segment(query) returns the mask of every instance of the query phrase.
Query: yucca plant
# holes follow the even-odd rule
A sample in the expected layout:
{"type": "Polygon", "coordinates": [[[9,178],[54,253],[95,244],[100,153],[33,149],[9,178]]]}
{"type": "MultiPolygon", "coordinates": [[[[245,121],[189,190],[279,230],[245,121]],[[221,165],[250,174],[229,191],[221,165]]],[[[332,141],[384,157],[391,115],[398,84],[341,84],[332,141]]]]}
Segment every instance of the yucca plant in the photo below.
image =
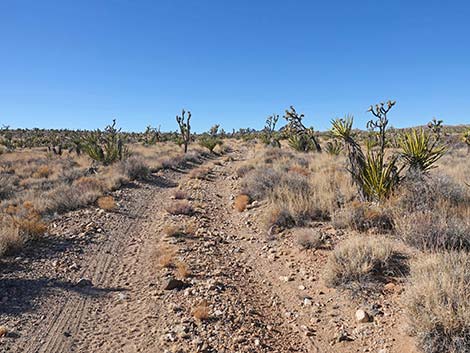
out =
{"type": "Polygon", "coordinates": [[[108,165],[124,159],[128,155],[128,151],[121,137],[121,130],[116,128],[116,120],[113,118],[113,123],[107,126],[104,131],[97,130],[89,133],[88,135],[84,137],[81,144],[83,150],[89,157],[98,162],[108,165]]]}
{"type": "Polygon", "coordinates": [[[331,155],[338,156],[342,152],[343,148],[342,144],[337,141],[336,139],[328,142],[327,143],[325,149],[326,152],[331,155]]]}
{"type": "Polygon", "coordinates": [[[427,172],[435,166],[434,164],[446,153],[446,147],[437,143],[433,140],[431,135],[426,133],[423,129],[415,129],[405,132],[399,139],[399,145],[401,148],[400,156],[404,159],[410,171],[414,171],[427,172]]]}
{"type": "Polygon", "coordinates": [[[378,152],[369,151],[367,154],[364,167],[361,171],[360,179],[361,179],[364,192],[368,201],[380,201],[389,197],[394,189],[398,184],[400,180],[399,175],[400,171],[397,165],[397,157],[395,156],[389,159],[387,163],[383,163],[381,156],[378,152]]]}
{"type": "Polygon", "coordinates": [[[353,116],[348,116],[343,119],[337,119],[332,121],[331,135],[344,141],[347,148],[349,164],[348,170],[352,178],[353,182],[357,187],[360,196],[363,200],[379,202],[388,197],[400,180],[400,171],[397,166],[397,157],[393,156],[387,161],[385,161],[386,131],[388,123],[387,114],[396,103],[389,100],[386,104],[382,103],[370,107],[369,111],[378,119],[369,121],[367,127],[375,134],[377,143],[371,144],[369,138],[366,142],[367,154],[364,154],[361,147],[356,141],[352,132],[353,120],[353,116]],[[373,129],[378,129],[377,133],[373,129]]]}

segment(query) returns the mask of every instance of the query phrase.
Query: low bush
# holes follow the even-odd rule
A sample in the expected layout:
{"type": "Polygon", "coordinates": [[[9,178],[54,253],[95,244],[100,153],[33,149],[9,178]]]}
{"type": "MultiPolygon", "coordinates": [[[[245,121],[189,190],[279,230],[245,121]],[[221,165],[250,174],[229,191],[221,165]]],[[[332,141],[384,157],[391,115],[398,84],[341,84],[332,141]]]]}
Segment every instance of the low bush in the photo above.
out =
{"type": "Polygon", "coordinates": [[[470,258],[467,252],[452,252],[450,253],[432,254],[414,263],[411,268],[410,285],[405,294],[404,301],[410,324],[411,331],[417,338],[419,347],[426,353],[470,353],[470,297],[469,293],[470,283],[470,258]]]}
{"type": "Polygon", "coordinates": [[[402,215],[397,221],[397,233],[400,238],[408,244],[423,250],[429,250],[436,251],[445,249],[449,250],[470,249],[470,220],[455,213],[450,213],[452,212],[444,207],[442,209],[438,209],[431,211],[418,211],[402,215]]]}
{"type": "Polygon", "coordinates": [[[325,245],[325,240],[322,234],[317,230],[310,228],[299,228],[294,231],[294,235],[296,239],[297,244],[303,249],[318,249],[325,245]]]}
{"type": "Polygon", "coordinates": [[[194,214],[194,210],[190,203],[187,201],[177,201],[167,206],[166,209],[167,212],[173,215],[192,215],[194,214]]]}
{"type": "Polygon", "coordinates": [[[374,236],[356,236],[346,240],[336,247],[329,258],[325,273],[325,281],[327,285],[334,287],[354,288],[355,287],[366,287],[378,282],[382,282],[386,277],[400,275],[406,271],[406,265],[401,261],[402,256],[396,249],[395,244],[391,241],[385,238],[374,236]]]}
{"type": "Polygon", "coordinates": [[[237,211],[242,212],[244,211],[250,202],[250,198],[249,196],[244,194],[237,195],[234,201],[234,207],[237,211]]]}
{"type": "Polygon", "coordinates": [[[112,196],[103,196],[98,198],[97,203],[98,207],[99,207],[104,210],[110,211],[115,209],[117,205],[116,206],[116,202],[112,196]]]}
{"type": "Polygon", "coordinates": [[[19,232],[19,228],[10,217],[0,217],[0,256],[13,252],[17,250],[22,247],[24,243],[24,239],[19,232]]]}
{"type": "Polygon", "coordinates": [[[334,227],[339,229],[348,228],[361,232],[365,232],[369,230],[373,230],[378,233],[388,233],[393,230],[394,226],[393,216],[391,211],[385,207],[363,202],[356,201],[349,204],[344,208],[337,211],[333,214],[332,221],[334,227]]]}
{"type": "Polygon", "coordinates": [[[150,170],[148,166],[142,158],[136,156],[132,156],[120,162],[119,167],[120,171],[125,175],[131,180],[147,180],[150,175],[150,170]]]}

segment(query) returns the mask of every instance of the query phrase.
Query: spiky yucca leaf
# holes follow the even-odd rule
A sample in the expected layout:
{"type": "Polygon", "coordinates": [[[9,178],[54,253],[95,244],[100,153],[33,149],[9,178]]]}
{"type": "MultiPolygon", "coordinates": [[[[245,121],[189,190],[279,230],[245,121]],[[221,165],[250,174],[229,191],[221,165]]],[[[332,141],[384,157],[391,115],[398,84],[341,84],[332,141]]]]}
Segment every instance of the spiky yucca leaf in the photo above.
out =
{"type": "Polygon", "coordinates": [[[364,166],[361,172],[360,178],[362,182],[363,188],[365,195],[369,201],[380,201],[389,197],[394,188],[399,183],[399,170],[397,166],[397,157],[393,157],[385,164],[382,160],[379,154],[371,151],[370,150],[367,154],[364,166]]]}
{"type": "Polygon", "coordinates": [[[352,133],[353,117],[349,115],[344,118],[338,118],[331,121],[332,125],[332,127],[330,131],[332,135],[332,136],[346,140],[351,138],[352,137],[352,133]]]}
{"type": "Polygon", "coordinates": [[[432,139],[430,135],[425,133],[422,129],[418,130],[414,129],[406,132],[399,138],[399,145],[402,149],[401,156],[406,162],[410,170],[411,169],[426,172],[433,168],[435,163],[446,153],[446,147],[432,142],[432,139]]]}
{"type": "Polygon", "coordinates": [[[343,145],[337,140],[332,140],[334,141],[330,141],[326,144],[326,148],[325,149],[328,154],[333,155],[338,155],[342,152],[343,148],[343,145]]]}

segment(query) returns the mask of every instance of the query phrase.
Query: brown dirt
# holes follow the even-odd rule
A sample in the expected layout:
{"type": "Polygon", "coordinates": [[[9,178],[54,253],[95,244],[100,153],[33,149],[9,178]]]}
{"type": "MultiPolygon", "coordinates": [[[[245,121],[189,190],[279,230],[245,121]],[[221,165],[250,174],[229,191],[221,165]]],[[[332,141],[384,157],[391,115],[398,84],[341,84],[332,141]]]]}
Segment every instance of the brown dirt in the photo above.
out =
{"type": "MultiPolygon", "coordinates": [[[[203,179],[191,179],[185,171],[167,171],[155,176],[153,182],[139,183],[113,193],[118,206],[112,211],[89,209],[72,212],[54,220],[50,233],[44,240],[29,247],[19,256],[5,257],[0,265],[0,324],[9,330],[0,340],[0,352],[127,352],[393,352],[408,353],[415,352],[412,339],[406,335],[403,315],[399,302],[401,288],[398,284],[393,291],[365,297],[324,287],[322,273],[330,249],[302,251],[294,245],[289,233],[268,237],[261,220],[263,204],[252,204],[242,213],[233,208],[233,197],[238,194],[240,181],[234,172],[252,151],[242,150],[207,162],[212,171],[203,179]],[[171,215],[164,210],[171,203],[176,184],[188,194],[195,213],[191,215],[171,215]],[[165,290],[168,279],[178,278],[178,269],[170,265],[185,264],[191,276],[182,279],[186,287],[180,290],[165,290]],[[358,307],[377,312],[372,323],[360,324],[355,321],[354,314],[358,307]],[[164,227],[170,225],[193,227],[193,231],[170,236],[165,235],[164,227]],[[163,253],[172,254],[170,263],[163,268],[157,258],[163,253]],[[90,280],[92,285],[81,285],[80,279],[90,280]]],[[[317,223],[318,227],[329,234],[333,245],[347,235],[335,231],[327,224],[317,223]]]]}

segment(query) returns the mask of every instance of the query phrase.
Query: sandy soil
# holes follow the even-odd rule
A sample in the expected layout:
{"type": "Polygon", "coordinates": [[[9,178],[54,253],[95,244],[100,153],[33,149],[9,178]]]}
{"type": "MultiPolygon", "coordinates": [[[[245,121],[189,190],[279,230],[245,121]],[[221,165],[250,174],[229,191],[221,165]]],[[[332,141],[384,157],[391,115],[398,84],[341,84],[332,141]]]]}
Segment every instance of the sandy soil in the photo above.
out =
{"type": "Polygon", "coordinates": [[[415,352],[413,341],[405,332],[405,322],[400,304],[401,284],[370,296],[356,296],[325,287],[322,280],[322,271],[332,246],[349,235],[334,230],[328,223],[315,224],[329,235],[331,247],[316,251],[303,251],[293,244],[289,232],[269,237],[260,219],[264,204],[259,203],[240,213],[233,209],[233,198],[240,190],[240,181],[234,172],[252,153],[248,150],[239,150],[206,162],[211,168],[211,174],[204,180],[190,179],[187,170],[162,172],[146,183],[138,182],[114,193],[119,206],[116,211],[108,212],[92,208],[69,213],[54,220],[48,237],[16,256],[3,259],[0,268],[0,324],[8,327],[9,333],[0,339],[0,352],[117,352],[394,352],[399,353],[415,352]],[[188,194],[195,213],[190,216],[170,214],[164,209],[175,200],[171,199],[177,185],[188,194]],[[177,268],[160,266],[158,254],[173,253],[172,261],[185,263],[192,275],[177,282],[177,268]],[[193,234],[172,237],[165,235],[164,228],[170,225],[193,225],[193,234]],[[374,317],[371,323],[356,323],[355,311],[363,307],[374,317]],[[193,313],[203,302],[207,303],[208,319],[198,320],[193,313]],[[166,290],[170,280],[182,288],[166,290]]]}

